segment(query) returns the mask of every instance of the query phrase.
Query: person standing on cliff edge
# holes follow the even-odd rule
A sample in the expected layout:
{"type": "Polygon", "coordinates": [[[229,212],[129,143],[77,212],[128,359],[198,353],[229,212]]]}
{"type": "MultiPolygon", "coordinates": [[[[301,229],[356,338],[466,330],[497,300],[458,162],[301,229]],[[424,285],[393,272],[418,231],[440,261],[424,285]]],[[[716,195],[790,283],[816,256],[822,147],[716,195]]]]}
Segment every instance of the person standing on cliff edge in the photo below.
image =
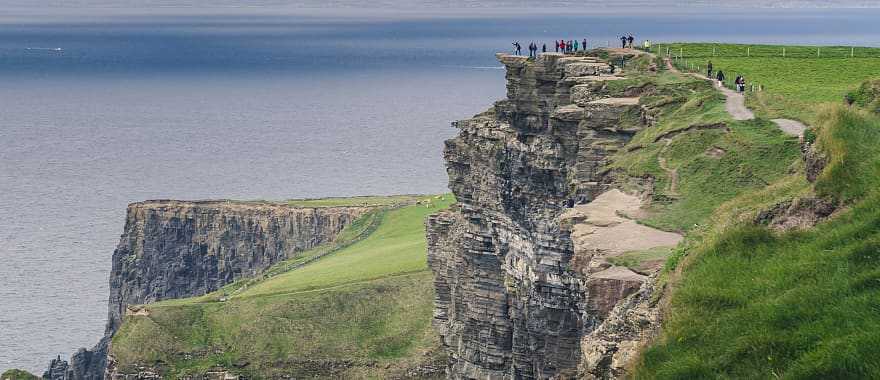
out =
{"type": "Polygon", "coordinates": [[[514,47],[515,51],[515,55],[519,56],[520,54],[521,56],[521,46],[518,41],[516,41],[512,44],[514,47]]]}
{"type": "Polygon", "coordinates": [[[542,46],[542,53],[546,53],[547,51],[547,46],[545,42],[542,46]]]}
{"type": "Polygon", "coordinates": [[[555,41],[556,54],[557,53],[559,53],[560,47],[559,41],[555,41]]]}
{"type": "Polygon", "coordinates": [[[587,40],[585,37],[582,42],[582,50],[586,51],[587,49],[587,40]]]}

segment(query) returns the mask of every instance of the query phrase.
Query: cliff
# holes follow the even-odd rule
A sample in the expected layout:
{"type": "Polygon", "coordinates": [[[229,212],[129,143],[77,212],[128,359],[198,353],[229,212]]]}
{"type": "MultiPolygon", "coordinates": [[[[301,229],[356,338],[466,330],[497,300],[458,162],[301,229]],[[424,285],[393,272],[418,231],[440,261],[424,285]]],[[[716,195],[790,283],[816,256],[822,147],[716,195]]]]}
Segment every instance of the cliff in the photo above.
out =
{"type": "MultiPolygon", "coordinates": [[[[613,155],[651,123],[650,110],[640,104],[639,94],[650,89],[632,84],[610,85],[625,78],[612,74],[611,66],[594,57],[565,57],[550,52],[528,62],[525,58],[499,54],[498,59],[507,69],[507,99],[497,102],[492,109],[471,119],[454,123],[461,133],[446,143],[445,152],[450,187],[459,202],[456,209],[434,215],[428,220],[429,263],[435,275],[436,304],[434,323],[450,356],[448,374],[455,378],[504,379],[570,377],[614,377],[657,320],[648,302],[654,286],[649,277],[610,263],[608,258],[626,250],[613,244],[615,234],[639,236],[662,231],[627,230],[623,220],[607,220],[619,211],[639,209],[640,197],[626,196],[600,211],[584,208],[609,192],[616,178],[604,169],[613,155]],[[606,236],[606,243],[576,240],[577,231],[589,228],[587,235],[606,236]],[[646,313],[633,315],[635,304],[641,304],[646,313]],[[623,301],[634,305],[620,309],[623,301]],[[610,340],[610,333],[621,337],[610,340]]],[[[678,235],[664,238],[643,248],[676,245],[678,235]]]]}
{"type": "Polygon", "coordinates": [[[110,339],[119,327],[127,305],[151,303],[160,300],[204,295],[238,279],[254,276],[279,261],[294,257],[300,252],[332,240],[348,225],[373,208],[366,206],[336,207],[295,207],[287,204],[214,201],[195,202],[173,201],[148,201],[129,205],[124,230],[112,259],[108,321],[104,338],[91,350],[81,350],[73,355],[69,366],[59,360],[54,361],[46,376],[55,379],[103,379],[107,363],[107,352],[110,339]]]}

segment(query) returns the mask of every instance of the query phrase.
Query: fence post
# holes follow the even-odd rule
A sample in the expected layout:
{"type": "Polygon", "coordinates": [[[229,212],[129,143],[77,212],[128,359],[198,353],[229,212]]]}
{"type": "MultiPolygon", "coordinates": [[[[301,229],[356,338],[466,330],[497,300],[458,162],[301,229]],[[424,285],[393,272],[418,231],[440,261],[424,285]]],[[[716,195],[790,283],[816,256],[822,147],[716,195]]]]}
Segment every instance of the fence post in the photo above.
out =
{"type": "Polygon", "coordinates": [[[784,46],[782,52],[782,57],[785,57],[786,55],[786,50],[784,46]]]}
{"type": "Polygon", "coordinates": [[[750,57],[750,47],[747,47],[747,57],[750,57]]]}
{"type": "Polygon", "coordinates": [[[670,49],[668,46],[666,49],[666,55],[668,58],[670,53],[670,49]]]}
{"type": "Polygon", "coordinates": [[[854,47],[851,47],[851,57],[854,57],[854,47]]]}
{"type": "Polygon", "coordinates": [[[680,48],[680,53],[679,57],[683,57],[683,48],[680,48]]]}
{"type": "Polygon", "coordinates": [[[820,48],[817,48],[817,57],[821,57],[820,50],[820,48]]]}

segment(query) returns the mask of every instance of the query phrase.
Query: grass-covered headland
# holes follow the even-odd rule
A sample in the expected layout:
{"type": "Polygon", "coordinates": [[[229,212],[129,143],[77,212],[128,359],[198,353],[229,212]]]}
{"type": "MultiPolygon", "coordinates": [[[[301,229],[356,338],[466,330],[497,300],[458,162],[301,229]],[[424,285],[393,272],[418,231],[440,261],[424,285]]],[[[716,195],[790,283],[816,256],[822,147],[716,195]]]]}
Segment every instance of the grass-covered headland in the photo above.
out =
{"type": "MultiPolygon", "coordinates": [[[[863,81],[880,75],[880,51],[844,48],[824,50],[828,56],[809,56],[810,47],[786,47],[786,57],[773,55],[783,47],[750,47],[748,54],[745,45],[685,44],[660,45],[662,53],[683,51],[689,62],[711,62],[732,80],[738,73],[765,85],[764,91],[747,93],[747,104],[757,110],[757,120],[729,124],[731,145],[764,147],[735,158],[731,171],[700,165],[693,172],[679,170],[678,202],[703,199],[680,212],[695,211],[706,218],[694,218],[699,226],[690,227],[685,243],[670,258],[664,278],[667,290],[664,324],[659,338],[644,351],[632,375],[644,379],[880,379],[880,115],[876,114],[879,83],[863,81]],[[784,117],[807,121],[811,127],[805,138],[827,163],[813,183],[806,180],[806,166],[799,154],[788,156],[772,153],[774,134],[765,131],[769,118],[784,117]],[[785,210],[775,206],[795,204],[817,199],[837,210],[814,227],[788,229],[767,225],[771,210],[785,210]],[[690,178],[706,182],[725,181],[732,196],[709,199],[711,185],[687,184],[690,178]],[[743,172],[757,161],[764,162],[769,174],[743,172]],[[755,135],[755,140],[736,138],[734,134],[755,135]],[[744,187],[751,179],[765,184],[744,187]],[[856,52],[856,57],[842,57],[843,53],[856,52]]],[[[672,152],[681,151],[678,161],[688,166],[709,145],[728,152],[723,145],[699,143],[711,137],[690,133],[680,135],[664,152],[650,153],[642,149],[624,153],[615,163],[631,172],[660,172],[653,162],[667,153],[667,164],[676,162],[672,152]]],[[[668,212],[661,209],[652,221],[672,228],[681,218],[672,206],[668,212]]],[[[700,101],[702,107],[713,102],[700,101]]]]}
{"type": "MultiPolygon", "coordinates": [[[[112,352],[122,372],[135,371],[138,366],[158,367],[168,379],[206,373],[215,368],[223,368],[250,378],[271,378],[283,375],[299,378],[321,376],[340,378],[384,378],[400,375],[421,365],[443,363],[443,353],[437,351],[437,338],[430,326],[433,304],[432,278],[426,263],[426,246],[423,222],[426,216],[450,205],[455,200],[451,195],[407,197],[408,205],[397,207],[395,201],[353,223],[334,241],[270,268],[263,276],[231,284],[216,292],[200,297],[164,301],[140,307],[140,311],[127,316],[112,342],[112,352]],[[296,264],[315,256],[321,257],[302,266],[296,264]]],[[[339,199],[340,204],[348,204],[351,200],[339,199]]]]}

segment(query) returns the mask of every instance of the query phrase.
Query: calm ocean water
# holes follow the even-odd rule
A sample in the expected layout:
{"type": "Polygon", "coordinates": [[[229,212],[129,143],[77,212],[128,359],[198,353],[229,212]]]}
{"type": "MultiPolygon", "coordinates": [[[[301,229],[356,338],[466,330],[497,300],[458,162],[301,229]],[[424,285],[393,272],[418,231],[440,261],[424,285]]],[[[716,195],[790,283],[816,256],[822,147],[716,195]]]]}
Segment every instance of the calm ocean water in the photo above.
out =
{"type": "Polygon", "coordinates": [[[880,39],[877,10],[773,10],[724,12],[586,13],[586,8],[548,13],[544,10],[450,11],[437,13],[358,11],[172,10],[145,13],[124,11],[44,14],[41,10],[0,9],[0,234],[0,371],[17,366],[41,373],[50,358],[95,343],[104,330],[110,257],[123,227],[126,204],[154,198],[200,199],[211,198],[262,199],[404,193],[446,192],[446,177],[441,155],[443,140],[455,134],[448,122],[478,113],[504,94],[504,78],[492,53],[509,48],[513,39],[587,38],[600,45],[627,31],[652,40],[694,40],[875,45],[880,39]]]}

